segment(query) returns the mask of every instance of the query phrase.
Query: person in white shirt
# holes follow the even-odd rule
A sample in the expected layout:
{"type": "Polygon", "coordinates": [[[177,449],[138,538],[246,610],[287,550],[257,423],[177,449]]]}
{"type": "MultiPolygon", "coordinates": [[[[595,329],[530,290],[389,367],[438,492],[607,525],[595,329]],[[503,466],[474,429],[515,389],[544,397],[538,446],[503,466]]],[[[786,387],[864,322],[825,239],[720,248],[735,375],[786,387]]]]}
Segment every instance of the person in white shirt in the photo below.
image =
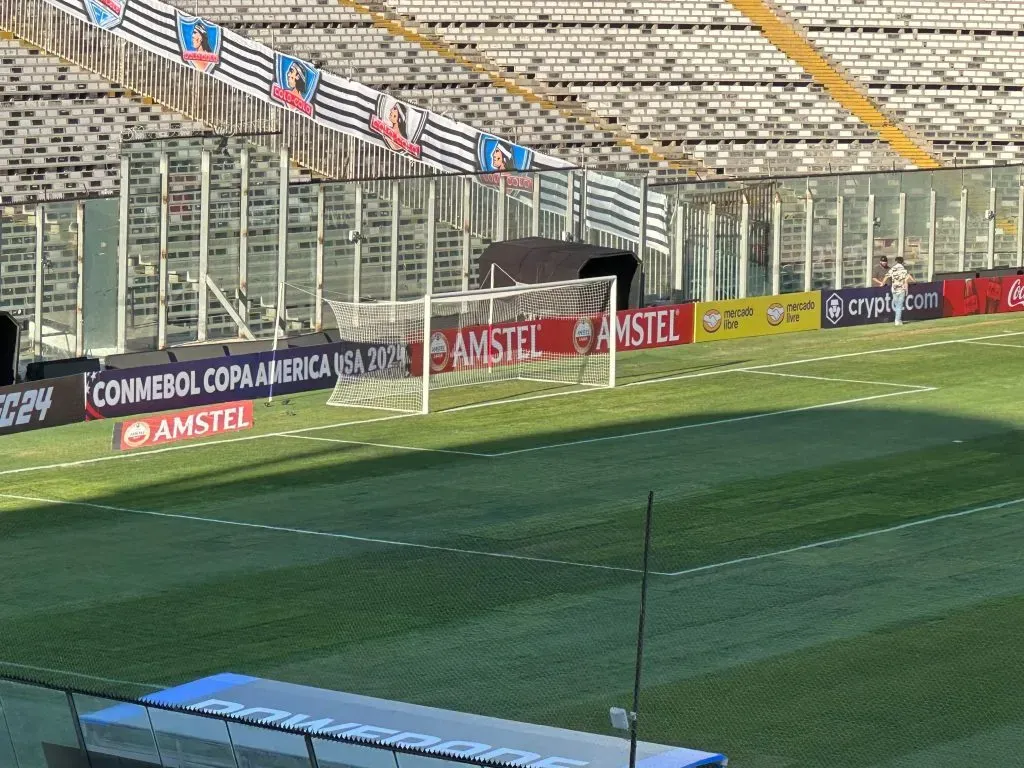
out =
{"type": "Polygon", "coordinates": [[[896,257],[896,262],[883,279],[882,284],[890,283],[892,287],[892,304],[895,316],[895,325],[899,326],[903,324],[902,319],[909,283],[916,282],[914,278],[905,267],[903,257],[896,257]]]}

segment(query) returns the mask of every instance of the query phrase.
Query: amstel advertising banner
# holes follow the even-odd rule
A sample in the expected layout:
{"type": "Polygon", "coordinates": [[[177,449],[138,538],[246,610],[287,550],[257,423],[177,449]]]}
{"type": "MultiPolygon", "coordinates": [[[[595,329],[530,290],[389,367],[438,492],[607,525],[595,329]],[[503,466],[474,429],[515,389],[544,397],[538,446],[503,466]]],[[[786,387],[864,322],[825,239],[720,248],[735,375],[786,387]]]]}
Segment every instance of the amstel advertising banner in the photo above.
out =
{"type": "Polygon", "coordinates": [[[143,417],[135,420],[114,423],[113,449],[123,451],[212,436],[219,434],[249,430],[253,425],[253,401],[240,401],[176,411],[157,416],[143,417]]]}
{"type": "MultiPolygon", "coordinates": [[[[455,328],[438,329],[431,334],[430,345],[431,373],[439,373],[534,361],[550,356],[579,356],[608,352],[609,324],[608,314],[590,317],[556,317],[455,328]]],[[[629,351],[692,343],[694,304],[655,307],[618,312],[616,318],[617,351],[629,351]]],[[[410,368],[412,375],[417,376],[422,372],[422,346],[415,342],[411,347],[410,368]]]]}
{"type": "Polygon", "coordinates": [[[1024,276],[1011,276],[1007,277],[957,279],[944,281],[943,292],[943,315],[949,317],[1009,312],[1024,311],[1024,276]]]}
{"type": "Polygon", "coordinates": [[[696,308],[694,341],[700,342],[768,335],[821,329],[821,293],[817,291],[751,298],[697,303],[696,308]]]}

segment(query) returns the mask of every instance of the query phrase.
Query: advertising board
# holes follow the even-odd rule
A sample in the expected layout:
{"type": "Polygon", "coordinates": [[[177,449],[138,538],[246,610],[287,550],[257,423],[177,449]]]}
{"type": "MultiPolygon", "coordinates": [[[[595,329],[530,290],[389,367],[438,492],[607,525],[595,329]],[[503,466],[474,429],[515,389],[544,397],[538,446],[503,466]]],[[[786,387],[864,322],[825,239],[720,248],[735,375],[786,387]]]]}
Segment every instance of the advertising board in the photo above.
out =
{"type": "Polygon", "coordinates": [[[1024,276],[976,278],[957,279],[944,281],[943,290],[943,315],[949,317],[1024,311],[1024,276]]]}
{"type": "Polygon", "coordinates": [[[799,293],[697,303],[695,313],[695,341],[702,342],[821,329],[821,293],[817,291],[799,293]]]}
{"type": "Polygon", "coordinates": [[[83,421],[85,417],[84,384],[84,374],[17,384],[0,388],[0,436],[47,427],[63,425],[83,421]]]}
{"type": "Polygon", "coordinates": [[[86,412],[89,419],[114,417],[233,401],[262,399],[271,394],[284,395],[333,387],[339,375],[358,376],[385,370],[408,371],[406,347],[401,344],[358,344],[344,342],[310,347],[278,350],[276,354],[268,352],[117,370],[107,370],[87,375],[86,412]]]}
{"type": "MultiPolygon", "coordinates": [[[[822,291],[821,328],[833,328],[890,322],[894,320],[891,290],[885,286],[822,291]]],[[[903,318],[910,321],[917,320],[935,319],[943,316],[943,282],[914,283],[909,286],[903,318]]]]}
{"type": "Polygon", "coordinates": [[[115,423],[113,435],[113,450],[132,450],[186,440],[197,439],[214,435],[251,429],[253,425],[253,401],[242,401],[226,403],[170,412],[156,416],[149,416],[115,423]]]}

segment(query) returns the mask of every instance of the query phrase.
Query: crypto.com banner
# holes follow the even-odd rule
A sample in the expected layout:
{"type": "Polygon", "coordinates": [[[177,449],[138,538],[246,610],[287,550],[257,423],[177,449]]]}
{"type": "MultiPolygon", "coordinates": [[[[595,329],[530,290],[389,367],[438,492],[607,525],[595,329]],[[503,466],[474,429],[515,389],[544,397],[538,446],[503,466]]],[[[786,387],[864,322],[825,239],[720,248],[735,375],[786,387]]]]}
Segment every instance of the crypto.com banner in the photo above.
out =
{"type": "MultiPolygon", "coordinates": [[[[442,329],[432,332],[430,342],[431,373],[439,373],[538,360],[547,355],[585,355],[607,352],[609,336],[608,315],[589,317],[555,317],[536,320],[442,329]]],[[[618,312],[616,319],[618,351],[630,351],[691,343],[693,339],[693,304],[656,307],[618,312]]],[[[422,346],[414,343],[411,347],[410,369],[415,376],[422,373],[422,346]]]]}
{"type": "Polygon", "coordinates": [[[87,375],[86,410],[88,419],[107,418],[232,401],[262,399],[271,394],[284,395],[333,387],[341,372],[351,377],[398,367],[406,372],[406,346],[398,344],[373,345],[344,343],[278,350],[276,354],[269,352],[118,370],[108,370],[87,375]]]}
{"type": "Polygon", "coordinates": [[[1024,311],[1024,276],[1010,276],[1008,277],[955,279],[944,281],[943,294],[943,315],[948,317],[1009,312],[1024,311]]]}
{"type": "MultiPolygon", "coordinates": [[[[854,288],[822,292],[822,305],[821,328],[831,328],[890,322],[894,320],[891,289],[885,287],[854,288]]],[[[943,282],[914,283],[909,286],[903,319],[912,320],[936,319],[943,317],[943,282]]]]}
{"type": "Polygon", "coordinates": [[[821,329],[821,293],[817,291],[699,303],[696,308],[695,341],[700,342],[821,329]]]}
{"type": "Polygon", "coordinates": [[[63,425],[83,421],[85,417],[84,390],[84,374],[0,387],[0,436],[47,427],[63,425]]]}

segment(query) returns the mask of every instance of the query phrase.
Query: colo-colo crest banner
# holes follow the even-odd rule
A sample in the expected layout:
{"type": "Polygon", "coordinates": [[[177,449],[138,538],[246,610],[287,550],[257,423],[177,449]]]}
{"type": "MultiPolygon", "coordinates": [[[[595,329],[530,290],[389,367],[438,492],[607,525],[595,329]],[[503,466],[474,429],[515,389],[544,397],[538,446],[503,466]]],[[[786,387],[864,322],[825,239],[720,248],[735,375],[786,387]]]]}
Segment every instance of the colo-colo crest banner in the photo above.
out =
{"type": "Polygon", "coordinates": [[[284,395],[333,387],[339,375],[358,377],[387,370],[394,376],[409,375],[407,347],[401,344],[361,344],[341,342],[331,344],[193,361],[91,373],[86,379],[86,416],[91,419],[115,417],[234,401],[262,399],[270,395],[284,395]]]}
{"type": "MultiPolygon", "coordinates": [[[[312,62],[273,50],[212,21],[186,13],[159,0],[43,0],[67,14],[105,30],[159,56],[197,70],[257,98],[298,113],[322,125],[448,172],[478,173],[482,184],[496,186],[500,175],[506,175],[506,191],[528,198],[535,180],[528,172],[571,168],[570,163],[531,150],[316,67],[312,62]]],[[[602,174],[589,173],[588,225],[627,240],[635,240],[640,213],[638,187],[602,174]]],[[[647,231],[649,247],[667,253],[666,196],[652,191],[648,196],[647,231]]],[[[542,193],[541,206],[553,212],[565,211],[565,207],[542,193]]]]}

